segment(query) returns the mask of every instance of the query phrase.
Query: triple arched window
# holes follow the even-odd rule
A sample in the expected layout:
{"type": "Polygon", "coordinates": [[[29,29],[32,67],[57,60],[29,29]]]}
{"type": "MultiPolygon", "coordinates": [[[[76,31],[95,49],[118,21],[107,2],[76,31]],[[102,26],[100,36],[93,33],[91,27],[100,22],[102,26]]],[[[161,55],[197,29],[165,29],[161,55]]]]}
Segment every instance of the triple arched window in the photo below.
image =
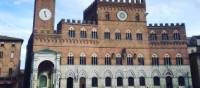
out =
{"type": "Polygon", "coordinates": [[[75,30],[73,27],[70,27],[68,32],[69,38],[75,38],[76,35],[75,30]]]}
{"type": "Polygon", "coordinates": [[[80,34],[80,38],[87,38],[87,32],[85,28],[82,28],[80,34]]]}
{"type": "Polygon", "coordinates": [[[144,56],[140,54],[139,53],[138,58],[139,65],[144,65],[144,56]]]}
{"type": "Polygon", "coordinates": [[[180,33],[177,31],[176,30],[173,34],[173,39],[176,40],[181,40],[180,33]]]}
{"type": "Polygon", "coordinates": [[[165,31],[163,31],[162,36],[162,40],[165,41],[169,40],[169,37],[167,32],[165,31]]]}
{"type": "Polygon", "coordinates": [[[92,57],[92,65],[98,65],[98,58],[96,54],[93,54],[92,57]]]}
{"type": "Polygon", "coordinates": [[[159,59],[157,55],[155,54],[153,54],[152,57],[152,65],[156,66],[159,65],[159,59]]]}
{"type": "Polygon", "coordinates": [[[167,53],[164,57],[164,65],[171,65],[172,64],[171,59],[171,58],[167,53]]]}
{"type": "Polygon", "coordinates": [[[67,59],[68,66],[69,65],[73,65],[74,63],[74,57],[72,53],[69,53],[67,59]]]}

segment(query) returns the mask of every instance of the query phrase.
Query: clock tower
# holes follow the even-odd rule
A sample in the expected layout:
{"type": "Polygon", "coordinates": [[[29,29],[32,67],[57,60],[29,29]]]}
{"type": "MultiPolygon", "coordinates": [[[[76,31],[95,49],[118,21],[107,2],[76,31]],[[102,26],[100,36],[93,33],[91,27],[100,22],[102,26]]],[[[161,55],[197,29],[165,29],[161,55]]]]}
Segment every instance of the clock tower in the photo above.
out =
{"type": "Polygon", "coordinates": [[[35,0],[34,16],[33,29],[34,33],[52,33],[54,31],[54,27],[55,13],[55,0],[35,0]]]}

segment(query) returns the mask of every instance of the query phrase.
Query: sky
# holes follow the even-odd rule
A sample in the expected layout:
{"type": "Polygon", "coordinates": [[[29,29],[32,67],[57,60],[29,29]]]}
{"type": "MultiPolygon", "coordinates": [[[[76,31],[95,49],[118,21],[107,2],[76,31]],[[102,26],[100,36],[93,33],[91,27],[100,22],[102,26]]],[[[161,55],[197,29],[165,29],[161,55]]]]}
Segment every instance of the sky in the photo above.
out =
{"type": "MultiPolygon", "coordinates": [[[[190,37],[196,35],[200,35],[200,0],[146,0],[147,6],[147,13],[149,13],[147,17],[147,22],[150,23],[185,23],[186,25],[187,36],[190,37]]],[[[34,0],[0,0],[0,35],[5,35],[24,39],[24,42],[22,47],[21,56],[21,69],[23,69],[25,64],[26,45],[32,31],[33,18],[34,4],[34,0]]],[[[82,18],[83,10],[89,6],[94,0],[57,0],[56,3],[56,22],[54,23],[58,23],[62,18],[67,19],[74,19],[81,20],[82,18]]]]}

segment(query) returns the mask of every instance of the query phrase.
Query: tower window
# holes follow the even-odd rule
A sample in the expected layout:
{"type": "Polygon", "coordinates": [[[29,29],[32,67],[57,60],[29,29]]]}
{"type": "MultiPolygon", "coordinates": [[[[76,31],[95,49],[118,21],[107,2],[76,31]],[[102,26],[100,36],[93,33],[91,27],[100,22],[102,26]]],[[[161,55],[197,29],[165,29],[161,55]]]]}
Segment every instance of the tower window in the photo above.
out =
{"type": "Polygon", "coordinates": [[[136,22],[137,21],[140,21],[140,15],[137,13],[135,17],[136,22]]]}
{"type": "Polygon", "coordinates": [[[14,43],[13,42],[11,46],[14,47],[15,47],[16,44],[14,43]]]}
{"type": "Polygon", "coordinates": [[[110,15],[107,11],[105,14],[105,18],[107,22],[108,21],[110,20],[110,15]]]}
{"type": "Polygon", "coordinates": [[[115,39],[117,40],[121,40],[121,33],[120,32],[116,32],[115,35],[115,39]]]}
{"type": "Polygon", "coordinates": [[[4,42],[1,42],[0,45],[2,47],[4,47],[4,42]]]}
{"type": "Polygon", "coordinates": [[[3,57],[3,51],[0,51],[0,59],[4,58],[3,57]]]}
{"type": "Polygon", "coordinates": [[[136,34],[137,40],[143,40],[143,36],[142,33],[138,33],[136,34]]]}
{"type": "Polygon", "coordinates": [[[12,76],[13,71],[12,68],[9,68],[9,76],[12,76]]]}
{"type": "Polygon", "coordinates": [[[104,32],[104,39],[105,39],[109,40],[110,38],[110,32],[104,32]]]}
{"type": "Polygon", "coordinates": [[[10,58],[13,59],[14,57],[14,51],[11,51],[10,58]]]}

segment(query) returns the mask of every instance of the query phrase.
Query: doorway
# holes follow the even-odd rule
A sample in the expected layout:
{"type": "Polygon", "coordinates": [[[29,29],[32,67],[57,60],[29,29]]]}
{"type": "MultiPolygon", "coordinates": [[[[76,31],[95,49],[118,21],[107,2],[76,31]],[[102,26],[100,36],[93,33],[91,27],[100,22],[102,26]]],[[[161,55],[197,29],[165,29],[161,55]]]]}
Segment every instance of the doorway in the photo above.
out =
{"type": "Polygon", "coordinates": [[[86,78],[82,77],[80,79],[80,88],[86,88],[86,78]]]}

